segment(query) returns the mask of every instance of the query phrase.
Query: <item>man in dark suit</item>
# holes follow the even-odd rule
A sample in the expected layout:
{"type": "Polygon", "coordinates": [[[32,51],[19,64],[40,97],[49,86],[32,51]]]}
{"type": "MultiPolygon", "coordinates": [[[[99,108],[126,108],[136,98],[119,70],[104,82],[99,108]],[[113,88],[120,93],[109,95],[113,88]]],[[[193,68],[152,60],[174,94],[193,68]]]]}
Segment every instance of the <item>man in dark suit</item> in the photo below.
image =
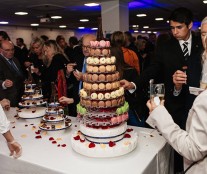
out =
{"type": "Polygon", "coordinates": [[[89,51],[90,41],[92,41],[96,40],[96,36],[95,35],[88,34],[84,35],[82,40],[83,44],[82,45],[82,49],[79,45],[74,48],[73,57],[75,63],[69,63],[67,66],[67,73],[68,77],[67,84],[69,88],[68,91],[68,97],[72,98],[74,99],[74,103],[69,105],[69,113],[74,116],[78,115],[77,114],[76,110],[76,106],[79,102],[80,101],[79,94],[79,88],[81,87],[82,73],[86,73],[84,71],[85,57],[89,56],[89,51]]]}
{"type": "MultiPolygon", "coordinates": [[[[189,93],[189,86],[198,87],[200,86],[201,68],[201,59],[202,45],[200,37],[196,37],[192,31],[191,33],[191,29],[193,25],[193,17],[192,12],[185,8],[178,8],[173,11],[169,19],[170,21],[170,25],[173,37],[172,37],[163,44],[158,46],[157,48],[154,62],[141,74],[137,87],[138,93],[144,84],[149,83],[149,79],[159,79],[159,82],[165,83],[165,105],[167,109],[172,116],[174,120],[181,128],[185,129],[185,125],[188,113],[191,107],[195,97],[189,93]],[[188,51],[187,56],[184,56],[184,47],[183,43],[185,42],[189,43],[187,45],[188,51]]],[[[182,161],[178,161],[178,157],[175,157],[175,171],[181,171],[183,165],[182,161]]],[[[129,82],[126,82],[122,85],[127,86],[129,82]]]]}
{"type": "Polygon", "coordinates": [[[14,46],[12,42],[7,40],[0,42],[0,100],[4,98],[6,98],[10,100],[12,108],[18,106],[18,102],[19,102],[24,91],[24,78],[19,61],[14,57],[14,46]]]}

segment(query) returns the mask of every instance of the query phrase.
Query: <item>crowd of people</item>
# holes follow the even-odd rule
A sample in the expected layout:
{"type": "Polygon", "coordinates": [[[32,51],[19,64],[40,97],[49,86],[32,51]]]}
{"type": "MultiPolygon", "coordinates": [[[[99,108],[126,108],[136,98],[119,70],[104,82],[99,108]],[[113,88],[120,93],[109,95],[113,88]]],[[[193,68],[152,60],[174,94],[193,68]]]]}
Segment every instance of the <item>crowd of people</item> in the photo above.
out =
{"type": "MultiPolygon", "coordinates": [[[[134,126],[151,126],[158,129],[167,140],[178,153],[175,153],[175,172],[182,171],[183,169],[182,157],[180,155],[184,156],[184,160],[185,168],[189,166],[195,161],[200,161],[188,171],[192,173],[203,173],[207,172],[205,165],[207,152],[207,135],[205,114],[207,113],[207,109],[205,105],[206,97],[206,92],[204,92],[197,97],[189,93],[189,86],[200,88],[200,80],[203,73],[207,52],[207,18],[203,19],[201,26],[201,35],[192,31],[193,23],[193,16],[190,10],[183,8],[178,8],[173,11],[169,17],[171,33],[160,34],[157,39],[155,34],[151,33],[148,38],[140,36],[136,38],[129,32],[115,31],[109,39],[111,43],[111,55],[116,57],[116,66],[120,76],[120,85],[124,87],[125,91],[125,98],[129,105],[129,117],[128,124],[134,126]],[[153,100],[149,100],[148,91],[149,79],[154,79],[155,83],[164,83],[165,87],[165,95],[164,99],[158,107],[153,100]],[[145,123],[146,119],[148,124],[145,123]]],[[[59,103],[68,104],[69,111],[69,115],[73,116],[77,116],[76,107],[80,100],[79,95],[79,91],[82,86],[83,75],[86,71],[85,65],[87,56],[89,56],[90,47],[90,41],[96,41],[96,36],[91,34],[87,34],[82,37],[80,41],[74,36],[70,37],[67,43],[64,37],[60,35],[54,41],[46,37],[39,37],[32,39],[29,51],[21,38],[16,38],[17,47],[12,43],[8,35],[5,31],[0,31],[0,94],[1,106],[0,111],[4,116],[2,108],[16,107],[21,99],[24,91],[24,83],[26,79],[36,83],[41,83],[44,98],[50,101],[52,91],[51,82],[58,86],[58,80],[61,74],[67,83],[62,84],[66,90],[59,95],[59,103]],[[28,72],[28,68],[32,73],[32,79],[29,79],[28,72]]],[[[9,124],[5,117],[1,116],[5,123],[0,123],[0,130],[7,140],[9,149],[12,155],[16,152],[15,158],[21,155],[21,146],[15,141],[8,128],[9,124]]]]}

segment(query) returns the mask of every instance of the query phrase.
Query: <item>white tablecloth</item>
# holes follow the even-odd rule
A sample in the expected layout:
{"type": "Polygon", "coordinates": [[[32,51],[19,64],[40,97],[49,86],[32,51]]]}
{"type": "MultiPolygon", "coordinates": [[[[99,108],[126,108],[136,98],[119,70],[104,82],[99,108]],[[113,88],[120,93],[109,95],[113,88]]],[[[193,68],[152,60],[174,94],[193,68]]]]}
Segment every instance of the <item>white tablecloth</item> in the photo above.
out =
{"type": "Polygon", "coordinates": [[[38,139],[34,138],[39,135],[35,133],[38,129],[38,124],[37,122],[31,120],[28,122],[22,119],[18,120],[12,116],[12,112],[6,114],[11,122],[11,129],[12,133],[18,141],[23,146],[23,155],[17,160],[16,160],[9,156],[9,152],[4,138],[0,135],[0,173],[5,174],[21,173],[22,174],[57,174],[61,173],[76,174],[125,174],[129,173],[132,174],[138,174],[142,173],[147,174],[167,174],[172,173],[172,165],[173,157],[172,148],[166,142],[164,138],[158,134],[156,130],[136,127],[132,127],[138,134],[138,146],[134,151],[124,156],[112,158],[90,158],[79,154],[72,150],[70,143],[70,138],[73,131],[78,129],[78,124],[75,118],[71,117],[72,121],[72,126],[62,135],[54,136],[58,144],[54,144],[48,139],[52,136],[41,134],[42,138],[38,139]],[[61,145],[66,144],[66,147],[56,146],[59,144],[61,145]],[[33,125],[37,127],[37,129],[33,129],[33,125]]]}

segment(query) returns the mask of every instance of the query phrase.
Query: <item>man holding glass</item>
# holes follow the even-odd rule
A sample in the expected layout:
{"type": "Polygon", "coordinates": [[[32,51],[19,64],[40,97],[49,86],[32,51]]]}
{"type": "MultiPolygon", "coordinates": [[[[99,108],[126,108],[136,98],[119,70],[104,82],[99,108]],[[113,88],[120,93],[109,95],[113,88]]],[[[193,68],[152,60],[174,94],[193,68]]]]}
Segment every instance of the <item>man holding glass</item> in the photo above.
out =
{"type": "MultiPolygon", "coordinates": [[[[193,24],[193,16],[191,11],[182,7],[174,10],[171,14],[169,19],[170,23],[171,32],[173,37],[166,41],[161,45],[157,45],[157,48],[154,62],[141,75],[138,84],[136,84],[137,88],[137,92],[141,92],[142,86],[147,83],[149,83],[149,79],[157,79],[165,85],[165,105],[168,111],[172,116],[173,120],[183,129],[185,129],[185,125],[188,113],[191,107],[195,97],[189,93],[189,86],[196,87],[200,87],[201,67],[201,59],[202,45],[200,37],[193,35],[195,34],[191,31],[193,24]]],[[[182,162],[179,162],[176,157],[175,166],[180,164],[182,169],[182,162]]],[[[180,167],[178,166],[175,171],[180,171],[180,167]]],[[[127,86],[126,83],[123,85],[127,86]]]]}

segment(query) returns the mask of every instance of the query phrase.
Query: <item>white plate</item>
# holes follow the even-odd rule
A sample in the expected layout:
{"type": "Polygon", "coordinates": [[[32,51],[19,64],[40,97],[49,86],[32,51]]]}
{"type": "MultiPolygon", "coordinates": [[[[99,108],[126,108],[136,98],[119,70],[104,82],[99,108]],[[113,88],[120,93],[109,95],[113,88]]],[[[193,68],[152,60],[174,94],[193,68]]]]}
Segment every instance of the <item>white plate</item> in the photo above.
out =
{"type": "Polygon", "coordinates": [[[39,94],[34,94],[26,97],[22,97],[22,100],[38,100],[43,98],[43,95],[39,94]],[[30,97],[31,96],[33,97],[30,97]]]}
{"type": "Polygon", "coordinates": [[[22,107],[31,107],[38,106],[42,106],[46,104],[46,101],[41,100],[37,101],[39,100],[25,100],[27,101],[19,102],[19,106],[22,107]],[[39,102],[42,101],[41,103],[39,102]]]}
{"type": "Polygon", "coordinates": [[[52,114],[63,113],[64,112],[63,109],[59,109],[58,112],[55,110],[54,109],[56,108],[51,108],[48,112],[48,109],[46,109],[46,113],[48,114],[52,114]]]}
{"type": "Polygon", "coordinates": [[[63,117],[63,115],[59,116],[61,115],[56,116],[52,115],[48,115],[47,117],[46,114],[43,118],[44,121],[51,122],[51,123],[54,122],[59,122],[64,120],[67,116],[63,117]],[[51,118],[55,118],[56,119],[51,119],[51,118]],[[45,118],[48,117],[48,119],[45,118]]]}
{"type": "Polygon", "coordinates": [[[45,113],[46,108],[44,107],[37,107],[35,108],[25,108],[21,109],[18,111],[18,115],[20,118],[29,119],[33,119],[42,117],[46,114],[45,113]],[[38,116],[37,111],[41,111],[39,115],[38,116]],[[35,111],[33,114],[34,109],[35,111]]]}
{"type": "MultiPolygon", "coordinates": [[[[49,123],[51,124],[47,124],[46,122],[47,126],[46,128],[39,126],[40,129],[45,131],[54,132],[67,129],[68,128],[72,125],[72,123],[68,123],[70,124],[66,127],[64,124],[64,127],[61,128],[51,129],[51,126],[53,124],[49,123]],[[49,127],[50,127],[48,130],[47,127],[49,127]]],[[[54,123],[54,125],[55,125],[55,124],[54,123]]]]}

